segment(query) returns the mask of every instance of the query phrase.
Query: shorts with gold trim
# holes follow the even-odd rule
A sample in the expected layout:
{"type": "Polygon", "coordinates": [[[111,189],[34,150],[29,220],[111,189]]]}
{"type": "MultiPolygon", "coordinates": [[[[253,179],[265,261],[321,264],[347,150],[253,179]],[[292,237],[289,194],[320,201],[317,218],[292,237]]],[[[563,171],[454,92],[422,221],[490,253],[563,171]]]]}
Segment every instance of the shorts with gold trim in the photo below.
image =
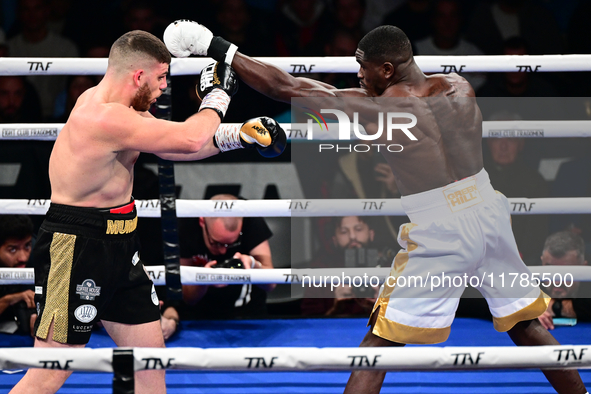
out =
{"type": "Polygon", "coordinates": [[[373,311],[380,307],[373,333],[381,338],[400,343],[425,344],[441,343],[447,340],[460,298],[467,284],[477,288],[487,300],[496,331],[506,331],[512,328],[517,322],[537,318],[546,310],[548,299],[535,281],[530,281],[531,273],[521,259],[512,233],[508,200],[502,194],[495,192],[490,183],[488,175],[484,170],[475,175],[444,187],[408,196],[402,197],[402,206],[412,222],[402,225],[399,232],[398,241],[403,248],[394,259],[390,276],[384,285],[373,311]]]}
{"type": "Polygon", "coordinates": [[[145,271],[139,257],[140,244],[136,232],[137,214],[133,201],[123,206],[103,209],[76,207],[52,203],[39,232],[32,256],[35,266],[35,300],[38,316],[35,325],[36,337],[47,339],[51,322],[54,322],[53,341],[70,344],[86,344],[89,340],[93,326],[99,319],[128,324],[140,324],[158,320],[160,316],[157,296],[152,282],[145,271]]]}

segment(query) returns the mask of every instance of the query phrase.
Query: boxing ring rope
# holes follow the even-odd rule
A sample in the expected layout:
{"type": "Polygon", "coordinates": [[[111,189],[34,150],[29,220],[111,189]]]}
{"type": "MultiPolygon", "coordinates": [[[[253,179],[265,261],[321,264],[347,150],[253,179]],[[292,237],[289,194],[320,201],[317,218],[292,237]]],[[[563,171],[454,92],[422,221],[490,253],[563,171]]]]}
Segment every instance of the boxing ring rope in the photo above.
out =
{"type": "MultiPolygon", "coordinates": [[[[182,218],[205,217],[324,217],[347,216],[405,216],[400,199],[291,199],[269,200],[192,200],[178,199],[177,204],[177,217],[182,218]]],[[[591,197],[563,198],[508,198],[512,215],[553,214],[591,214],[591,197]]],[[[0,214],[11,214],[44,215],[49,208],[50,200],[44,199],[1,199],[0,204],[0,214]]],[[[160,217],[160,200],[136,200],[136,205],[139,217],[155,218],[160,217]]]]}
{"type": "MultiPolygon", "coordinates": [[[[581,120],[549,121],[535,121],[517,120],[515,121],[483,121],[483,138],[581,138],[591,136],[591,121],[581,120]]],[[[65,124],[57,123],[24,124],[0,124],[0,140],[32,140],[51,141],[55,140],[65,124]]],[[[307,131],[308,125],[303,123],[281,123],[280,126],[285,130],[289,140],[308,140],[307,131]]],[[[328,131],[321,130],[313,124],[313,140],[335,140],[335,136],[338,135],[338,123],[328,123],[328,131]]],[[[231,125],[239,126],[239,124],[224,124],[224,126],[231,125]]],[[[351,137],[355,138],[352,133],[351,137]]]]}
{"type": "MultiPolygon", "coordinates": [[[[477,56],[414,56],[416,63],[425,73],[474,72],[570,72],[591,71],[591,55],[481,55],[477,56]]],[[[0,59],[0,75],[103,75],[107,68],[107,58],[26,58],[8,57],[0,59]]],[[[268,57],[254,58],[277,66],[287,72],[294,73],[357,73],[359,66],[354,57],[268,57]]],[[[174,76],[199,74],[204,67],[215,61],[210,58],[187,58],[183,59],[173,58],[170,67],[170,74],[174,76]]]]}
{"type": "MultiPolygon", "coordinates": [[[[326,277],[339,278],[343,275],[362,278],[365,276],[378,278],[381,285],[391,274],[391,267],[343,268],[308,268],[286,269],[236,269],[220,268],[216,269],[190,266],[180,266],[181,283],[185,285],[245,284],[284,284],[319,285],[331,285],[330,281],[322,280],[326,277]]],[[[550,275],[550,280],[555,274],[559,276],[561,280],[569,275],[576,281],[591,281],[591,266],[578,266],[528,266],[531,272],[540,280],[545,275],[550,275]]],[[[0,285],[27,284],[34,284],[34,268],[0,268],[0,285]]],[[[165,276],[165,268],[162,264],[157,266],[144,266],[155,286],[166,285],[165,276]]],[[[428,279],[425,283],[425,287],[429,287],[428,279]]]]}
{"type": "MultiPolygon", "coordinates": [[[[117,350],[133,350],[133,371],[158,369],[179,370],[239,371],[258,372],[283,371],[347,371],[365,369],[395,371],[424,370],[467,370],[524,369],[542,368],[547,369],[591,369],[591,358],[585,356],[591,345],[567,345],[563,346],[499,347],[426,347],[392,348],[345,348],[283,347],[249,348],[118,348],[117,350]]],[[[112,362],[117,355],[113,348],[84,349],[58,348],[0,348],[0,369],[42,368],[65,369],[77,371],[115,372],[112,362]]]]}

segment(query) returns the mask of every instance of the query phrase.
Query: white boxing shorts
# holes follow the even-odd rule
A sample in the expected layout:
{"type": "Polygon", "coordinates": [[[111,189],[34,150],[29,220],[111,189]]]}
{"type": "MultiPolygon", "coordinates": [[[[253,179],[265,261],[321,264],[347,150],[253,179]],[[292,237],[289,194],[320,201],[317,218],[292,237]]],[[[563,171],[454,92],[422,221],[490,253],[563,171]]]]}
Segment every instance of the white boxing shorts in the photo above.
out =
{"type": "Polygon", "coordinates": [[[402,197],[402,205],[411,222],[400,226],[398,241],[402,248],[394,259],[391,270],[373,310],[380,309],[372,333],[382,338],[399,343],[416,344],[435,344],[447,340],[460,297],[468,284],[477,288],[487,301],[493,317],[495,330],[505,332],[521,321],[537,318],[546,310],[549,299],[540,289],[539,284],[521,259],[512,232],[508,199],[492,188],[488,175],[484,169],[477,174],[441,188],[402,197]]]}

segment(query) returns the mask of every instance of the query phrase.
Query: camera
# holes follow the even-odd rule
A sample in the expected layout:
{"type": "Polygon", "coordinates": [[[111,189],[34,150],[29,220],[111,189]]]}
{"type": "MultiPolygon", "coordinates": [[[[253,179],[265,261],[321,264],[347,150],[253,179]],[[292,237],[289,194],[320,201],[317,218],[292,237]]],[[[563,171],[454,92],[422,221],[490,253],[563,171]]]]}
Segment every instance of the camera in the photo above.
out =
{"type": "Polygon", "coordinates": [[[354,248],[344,250],[345,256],[344,266],[347,268],[375,267],[378,266],[379,253],[377,249],[371,248],[354,248]]]}
{"type": "Polygon", "coordinates": [[[213,268],[221,268],[240,269],[245,269],[244,265],[240,259],[232,258],[224,261],[220,263],[213,265],[213,268]]]}

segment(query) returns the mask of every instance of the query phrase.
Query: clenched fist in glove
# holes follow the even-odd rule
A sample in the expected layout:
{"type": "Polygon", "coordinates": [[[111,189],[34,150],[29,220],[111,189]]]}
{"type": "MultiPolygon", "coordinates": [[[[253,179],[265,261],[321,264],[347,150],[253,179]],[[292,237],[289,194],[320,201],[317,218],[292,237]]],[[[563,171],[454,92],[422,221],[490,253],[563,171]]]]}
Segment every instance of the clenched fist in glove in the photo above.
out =
{"type": "Polygon", "coordinates": [[[230,97],[234,95],[238,89],[238,81],[235,73],[231,66],[225,63],[216,62],[207,66],[202,70],[199,84],[196,87],[197,94],[202,101],[199,111],[206,108],[216,110],[222,121],[227,109],[230,101],[230,97]]]}
{"type": "Polygon", "coordinates": [[[214,37],[210,30],[203,26],[195,22],[187,20],[179,20],[170,24],[166,29],[164,33],[164,42],[171,54],[179,58],[187,57],[192,54],[202,56],[208,56],[213,58],[214,60],[231,64],[235,53],[238,47],[218,36],[214,37]]]}
{"type": "Polygon", "coordinates": [[[284,131],[275,120],[267,117],[257,117],[244,122],[241,126],[233,125],[220,125],[214,136],[214,145],[223,152],[236,149],[245,148],[256,148],[261,155],[268,158],[275,157],[284,151],[286,144],[286,135],[284,131]]]}

